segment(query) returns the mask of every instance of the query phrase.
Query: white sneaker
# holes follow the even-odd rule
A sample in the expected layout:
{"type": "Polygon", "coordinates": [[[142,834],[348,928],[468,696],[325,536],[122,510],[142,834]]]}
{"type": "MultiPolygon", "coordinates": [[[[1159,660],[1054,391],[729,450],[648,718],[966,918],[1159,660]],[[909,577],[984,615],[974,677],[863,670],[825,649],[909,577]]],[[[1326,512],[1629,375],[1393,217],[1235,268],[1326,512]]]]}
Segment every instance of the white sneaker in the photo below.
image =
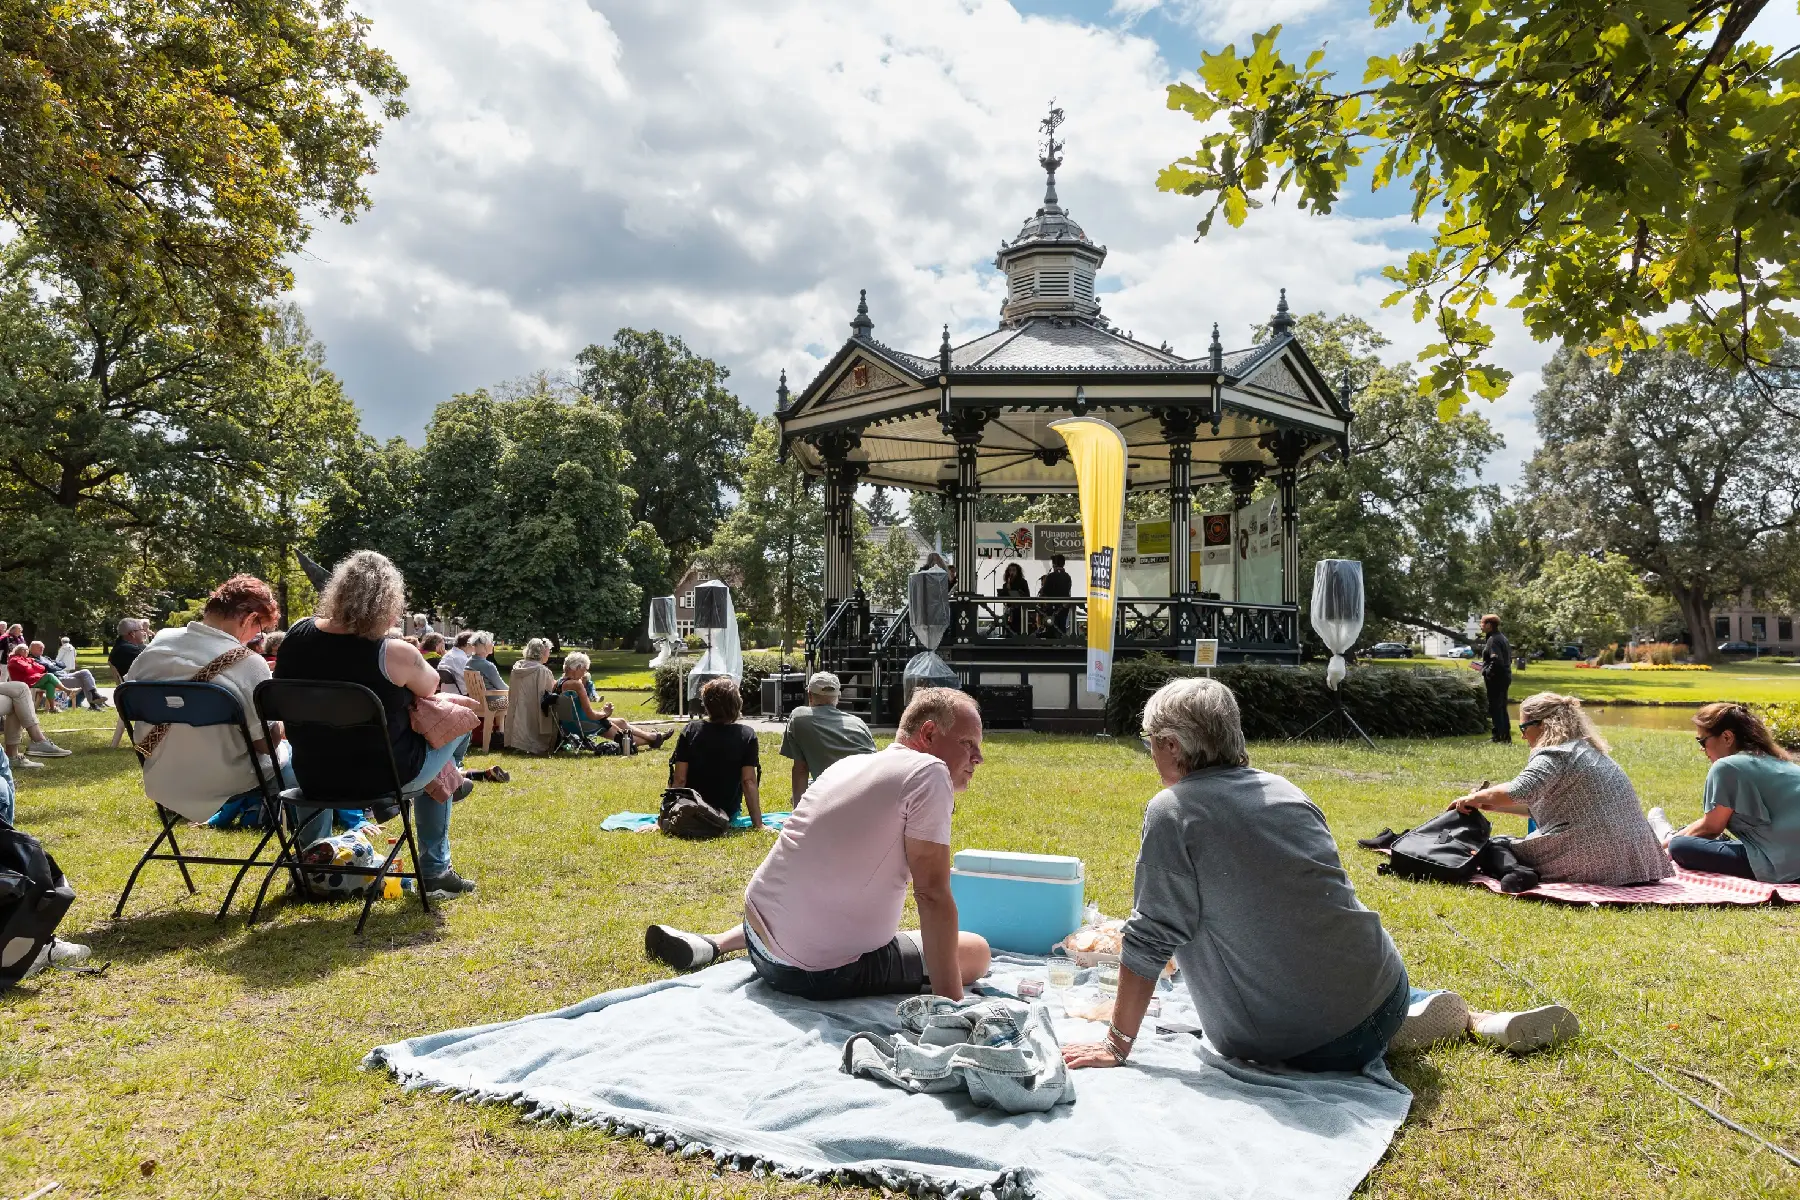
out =
{"type": "Polygon", "coordinates": [[[16,753],[9,756],[10,765],[15,769],[43,769],[44,764],[28,757],[21,753],[16,753]]]}
{"type": "Polygon", "coordinates": [[[1420,1049],[1439,1041],[1460,1039],[1466,1036],[1470,1027],[1470,1015],[1465,1000],[1455,992],[1436,991],[1412,1003],[1402,1025],[1391,1040],[1388,1049],[1394,1051],[1420,1049]]]}
{"type": "Polygon", "coordinates": [[[1658,837],[1665,842],[1674,834],[1674,828],[1663,810],[1660,806],[1650,808],[1646,814],[1646,819],[1658,837]]]}
{"type": "Polygon", "coordinates": [[[45,758],[54,758],[70,756],[72,752],[59,746],[49,740],[45,739],[31,742],[27,749],[27,753],[45,758]]]}
{"type": "Polygon", "coordinates": [[[80,963],[91,957],[91,949],[85,945],[69,942],[54,937],[42,948],[31,966],[26,971],[22,978],[29,979],[41,972],[47,967],[68,968],[80,963]]]}
{"type": "Polygon", "coordinates": [[[1489,1042],[1517,1056],[1549,1048],[1578,1035],[1580,1031],[1579,1021],[1575,1014],[1561,1005],[1552,1004],[1523,1012],[1509,1013],[1503,1012],[1483,1014],[1475,1018],[1472,1028],[1478,1039],[1489,1042]]]}

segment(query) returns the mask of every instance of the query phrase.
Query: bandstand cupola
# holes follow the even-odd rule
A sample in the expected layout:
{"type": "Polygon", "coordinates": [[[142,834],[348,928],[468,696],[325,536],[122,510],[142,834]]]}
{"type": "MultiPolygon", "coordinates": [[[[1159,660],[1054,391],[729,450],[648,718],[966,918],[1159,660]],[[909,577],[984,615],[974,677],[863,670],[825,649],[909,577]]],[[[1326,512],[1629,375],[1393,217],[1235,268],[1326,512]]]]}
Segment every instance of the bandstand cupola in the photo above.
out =
{"type": "Polygon", "coordinates": [[[1098,317],[1100,309],[1095,292],[1096,273],[1107,255],[1104,246],[1096,246],[1057,201],[1055,173],[1062,164],[1062,143],[1055,134],[1064,117],[1061,108],[1054,108],[1042,124],[1044,134],[1040,163],[1046,171],[1045,201],[1023,225],[1017,239],[1002,243],[994,264],[1008,277],[1007,295],[1001,309],[1001,326],[1016,326],[1034,317],[1057,317],[1090,320],[1098,317]]]}

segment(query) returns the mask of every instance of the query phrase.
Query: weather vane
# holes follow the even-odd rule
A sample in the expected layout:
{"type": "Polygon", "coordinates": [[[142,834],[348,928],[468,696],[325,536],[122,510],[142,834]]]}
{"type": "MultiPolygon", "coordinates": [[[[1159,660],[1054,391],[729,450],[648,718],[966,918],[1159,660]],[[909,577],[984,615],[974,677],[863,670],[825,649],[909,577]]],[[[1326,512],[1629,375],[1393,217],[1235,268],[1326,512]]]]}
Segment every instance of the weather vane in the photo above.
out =
{"type": "Polygon", "coordinates": [[[1054,173],[1062,163],[1061,153],[1064,143],[1056,138],[1056,131],[1064,123],[1065,117],[1064,111],[1057,106],[1053,97],[1048,115],[1039,123],[1042,134],[1042,151],[1040,162],[1047,172],[1054,173]]]}

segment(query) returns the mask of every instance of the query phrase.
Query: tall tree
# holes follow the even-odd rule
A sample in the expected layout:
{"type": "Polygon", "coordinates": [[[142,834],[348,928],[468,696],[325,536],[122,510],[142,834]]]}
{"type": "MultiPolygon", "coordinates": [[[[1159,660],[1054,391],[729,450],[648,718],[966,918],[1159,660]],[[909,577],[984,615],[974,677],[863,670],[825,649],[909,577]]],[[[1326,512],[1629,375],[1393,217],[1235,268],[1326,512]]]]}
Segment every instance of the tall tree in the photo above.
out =
{"type": "Polygon", "coordinates": [[[95,276],[114,292],[135,291],[145,278],[159,279],[189,321],[223,315],[227,326],[261,324],[264,303],[291,283],[288,260],[309,238],[308,209],[349,221],[370,202],[362,180],[371,172],[382,119],[398,119],[406,81],[387,54],[370,44],[368,20],[349,12],[346,0],[244,0],[228,5],[179,0],[64,0],[0,0],[0,214],[37,239],[65,274],[95,276]]]}
{"type": "Polygon", "coordinates": [[[626,465],[617,416],[590,400],[539,388],[506,400],[484,391],[454,397],[438,407],[429,426],[419,468],[422,506],[435,517],[425,533],[435,564],[427,579],[446,604],[466,620],[517,640],[540,635],[583,642],[628,634],[638,620],[642,597],[625,556],[634,527],[629,515],[631,492],[620,482],[626,465]]]}
{"type": "Polygon", "coordinates": [[[1247,55],[1232,46],[1202,56],[1198,85],[1173,84],[1167,102],[1208,125],[1197,150],[1160,173],[1158,187],[1211,201],[1198,230],[1203,237],[1221,210],[1231,226],[1242,225],[1260,193],[1294,191],[1301,208],[1326,214],[1350,186],[1354,168],[1372,158],[1372,187],[1409,186],[1414,220],[1437,216],[1432,243],[1385,271],[1418,320],[1432,320],[1441,338],[1420,356],[1436,365],[1418,385],[1453,413],[1471,391],[1490,399],[1504,391],[1510,376],[1488,358],[1494,334],[1481,316],[1505,280],[1534,337],[1594,344],[1618,356],[1660,342],[1747,371],[1769,396],[1780,392],[1780,373],[1768,371],[1785,339],[1800,333],[1792,307],[1800,290],[1800,57],[1743,39],[1768,0],[1667,0],[1654,4],[1488,0],[1370,0],[1374,25],[1416,24],[1424,36],[1406,52],[1368,59],[1361,87],[1341,87],[1316,49],[1297,67],[1277,48],[1280,25],[1254,37],[1247,55]]]}
{"type": "Polygon", "coordinates": [[[914,542],[902,526],[889,526],[884,537],[877,540],[871,537],[862,544],[864,552],[859,558],[857,575],[859,584],[871,602],[879,606],[897,609],[907,602],[907,581],[919,564],[914,542]]]}
{"type": "Polygon", "coordinates": [[[430,556],[425,543],[426,522],[420,501],[421,452],[398,436],[381,445],[363,434],[341,462],[321,497],[309,553],[328,568],[358,549],[373,549],[390,558],[406,577],[409,602],[416,608],[440,609],[443,598],[434,592],[427,563],[430,556]]]}
{"type": "Polygon", "coordinates": [[[1582,349],[1563,347],[1550,361],[1534,405],[1542,446],[1528,465],[1525,484],[1534,501],[1534,515],[1548,543],[1576,550],[1604,549],[1622,555],[1638,571],[1652,574],[1680,609],[1697,660],[1715,659],[1711,612],[1716,601],[1783,578],[1793,567],[1787,552],[1800,525],[1800,481],[1793,468],[1800,422],[1771,412],[1748,377],[1673,351],[1631,354],[1616,373],[1582,349]]]}
{"type": "Polygon", "coordinates": [[[898,506],[894,501],[886,487],[874,487],[870,500],[864,507],[865,512],[871,525],[878,528],[886,528],[901,524],[903,519],[898,506]]]}
{"type": "Polygon", "coordinates": [[[679,337],[625,328],[616,333],[610,346],[590,345],[577,356],[582,390],[616,416],[622,442],[631,457],[622,481],[633,492],[631,519],[649,523],[661,536],[669,554],[671,585],[701,547],[707,544],[730,508],[733,494],[739,487],[755,418],[724,385],[729,371],[711,360],[694,354],[679,337]]]}
{"type": "Polygon", "coordinates": [[[822,597],[824,505],[795,460],[780,461],[778,431],[772,419],[757,420],[750,441],[738,502],[700,557],[712,570],[733,572],[739,582],[733,597],[755,624],[780,627],[783,647],[791,647],[807,621],[817,618],[822,597]]]}
{"type": "MultiPolygon", "coordinates": [[[[1484,579],[1470,551],[1480,507],[1492,492],[1478,483],[1479,471],[1502,440],[1482,416],[1463,412],[1440,421],[1433,403],[1418,392],[1409,366],[1384,366],[1378,353],[1389,343],[1371,326],[1360,318],[1315,314],[1300,317],[1295,333],[1329,380],[1349,379],[1355,394],[1351,454],[1317,461],[1300,485],[1300,547],[1306,563],[1328,557],[1354,558],[1363,562],[1367,623],[1373,631],[1413,624],[1459,636],[1464,618],[1479,599],[1484,579]]],[[[1308,565],[1300,578],[1303,601],[1310,592],[1311,569],[1308,565]]]]}
{"type": "Polygon", "coordinates": [[[284,617],[290,619],[298,563],[295,555],[309,536],[317,515],[317,504],[348,460],[359,458],[360,415],[334,374],[325,367],[324,347],[314,338],[299,308],[283,305],[265,334],[264,355],[256,381],[260,409],[256,460],[249,473],[252,524],[265,548],[265,574],[273,585],[284,617]]]}
{"type": "Polygon", "coordinates": [[[137,290],[119,291],[97,273],[64,278],[30,241],[21,237],[0,249],[0,601],[11,611],[52,623],[93,624],[100,611],[115,607],[129,562],[144,587],[182,591],[215,581],[220,572],[258,566],[245,551],[257,545],[246,487],[263,463],[260,438],[267,359],[264,345],[232,346],[208,326],[187,323],[178,316],[182,298],[147,278],[137,290]]]}

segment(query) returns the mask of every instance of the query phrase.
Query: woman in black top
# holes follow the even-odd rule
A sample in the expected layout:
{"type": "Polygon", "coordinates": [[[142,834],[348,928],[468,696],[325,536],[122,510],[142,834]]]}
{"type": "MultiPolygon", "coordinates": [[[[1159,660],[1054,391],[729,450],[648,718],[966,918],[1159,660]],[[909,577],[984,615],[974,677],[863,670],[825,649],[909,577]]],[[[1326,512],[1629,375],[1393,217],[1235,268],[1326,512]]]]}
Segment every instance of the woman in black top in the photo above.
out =
{"type": "Polygon", "coordinates": [[[671,759],[671,785],[694,789],[708,803],[734,819],[746,803],[753,828],[763,825],[759,789],[759,750],[755,729],[740,722],[741,699],[736,681],[725,676],[708,681],[700,690],[700,702],[707,719],[692,721],[680,735],[671,759]]]}
{"type": "MultiPolygon", "coordinates": [[[[367,686],[382,702],[393,761],[406,794],[417,794],[415,811],[421,873],[428,896],[435,898],[474,891],[475,884],[452,871],[448,831],[451,803],[435,801],[422,789],[444,766],[466,749],[469,734],[435,750],[410,725],[414,697],[435,695],[440,679],[416,649],[398,638],[385,638],[405,611],[403,577],[388,559],[374,551],[358,551],[338,564],[321,596],[315,617],[303,619],[289,629],[274,671],[276,679],[347,681],[367,686]]],[[[294,772],[303,791],[329,795],[333,802],[372,800],[390,793],[387,762],[370,748],[318,728],[290,728],[294,772]]],[[[330,808],[301,810],[309,828],[321,819],[330,822],[330,808]]]]}
{"type": "MultiPolygon", "coordinates": [[[[1017,562],[1007,564],[997,593],[997,597],[1028,598],[1032,594],[1024,576],[1022,568],[1017,562]]],[[[1014,605],[1005,609],[1005,625],[1010,634],[1023,634],[1025,627],[1026,607],[1014,605]]]]}

